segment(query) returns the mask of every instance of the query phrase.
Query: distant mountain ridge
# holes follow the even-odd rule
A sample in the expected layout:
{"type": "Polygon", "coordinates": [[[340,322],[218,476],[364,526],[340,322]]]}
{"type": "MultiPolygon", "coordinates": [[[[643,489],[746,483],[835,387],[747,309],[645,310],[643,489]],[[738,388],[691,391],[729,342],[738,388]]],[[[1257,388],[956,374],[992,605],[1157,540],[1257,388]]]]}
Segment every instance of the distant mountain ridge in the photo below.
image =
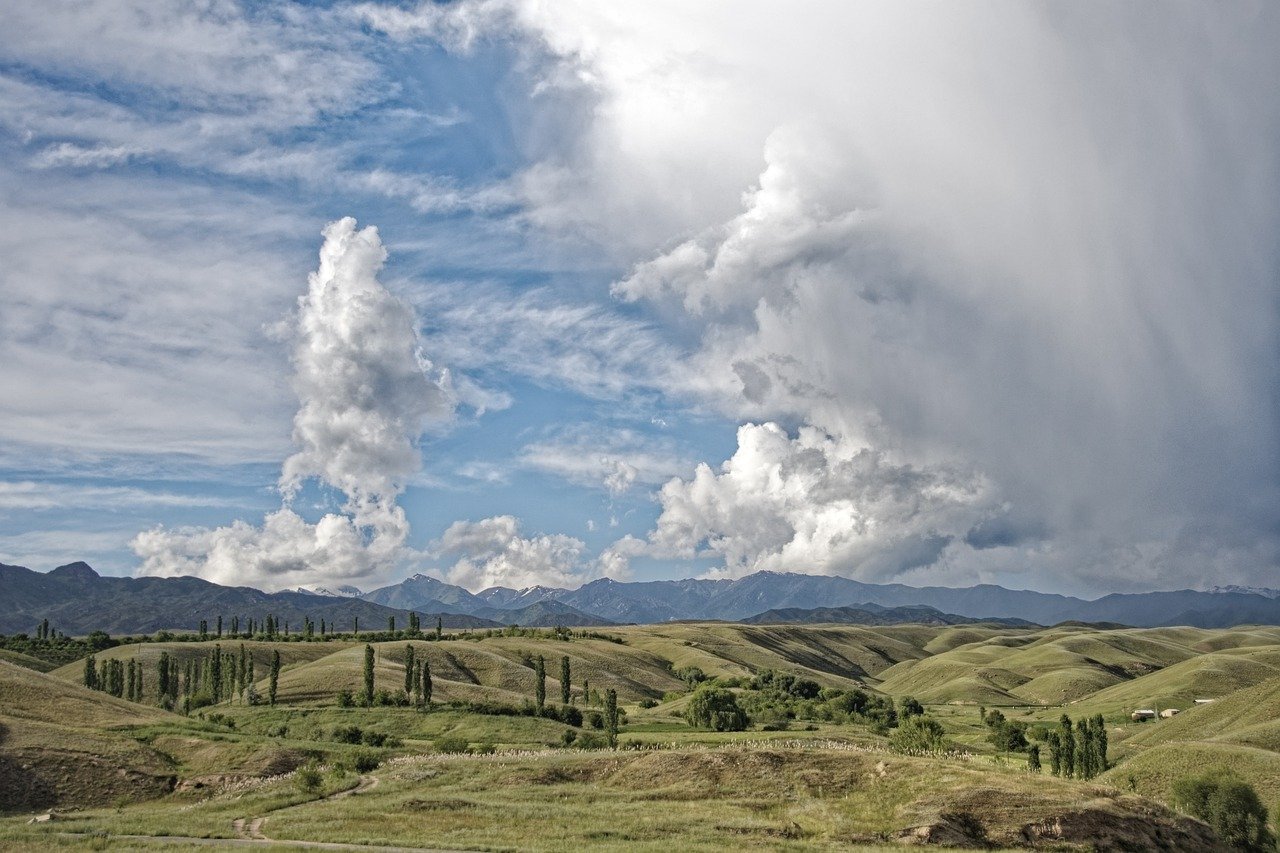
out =
{"type": "MultiPolygon", "coordinates": [[[[762,571],[739,579],[693,579],[635,582],[599,579],[572,590],[543,587],[515,590],[498,586],[476,594],[434,579],[430,587],[434,596],[451,589],[448,605],[464,612],[493,614],[484,608],[506,608],[530,599],[560,602],[581,613],[619,623],[649,623],[697,619],[741,621],[770,610],[839,607],[872,604],[884,607],[925,606],[943,613],[976,619],[1016,619],[1046,626],[1062,622],[1113,623],[1142,627],[1181,625],[1212,628],[1244,624],[1280,624],[1280,599],[1262,591],[1239,591],[1233,588],[1112,594],[1093,600],[1027,590],[1012,590],[990,584],[959,588],[866,583],[843,577],[762,571]]],[[[403,585],[392,585],[365,596],[410,603],[390,592],[403,585]]]]}
{"type": "MultiPolygon", "coordinates": [[[[268,593],[247,587],[223,587],[195,577],[161,578],[100,577],[85,563],[73,563],[44,574],[20,567],[0,565],[0,634],[31,630],[44,617],[69,634],[99,629],[114,633],[146,633],[162,628],[195,628],[200,619],[273,615],[300,627],[304,615],[348,630],[356,616],[370,629],[381,629],[393,614],[403,626],[410,611],[418,613],[426,626],[439,615],[448,627],[480,627],[506,625],[579,627],[689,620],[743,621],[774,611],[859,608],[880,619],[874,608],[928,607],[933,613],[976,620],[1019,620],[1047,626],[1064,622],[1111,623],[1141,627],[1181,625],[1214,628],[1245,624],[1280,625],[1280,597],[1222,586],[1210,592],[1188,590],[1107,595],[1095,600],[985,585],[959,588],[874,584],[833,576],[759,572],[740,579],[694,579],[636,582],[599,579],[572,590],[538,586],[520,590],[496,586],[477,593],[423,574],[355,596],[333,597],[314,590],[268,593]]],[[[937,617],[922,609],[921,619],[937,617]]]]}
{"type": "Polygon", "coordinates": [[[937,625],[998,624],[1013,627],[1028,627],[1034,624],[1021,619],[1005,618],[982,619],[945,613],[935,608],[926,606],[909,606],[885,607],[871,603],[862,603],[857,605],[838,607],[822,607],[809,609],[793,608],[772,609],[741,620],[745,624],[765,625],[770,624],[851,624],[877,626],[908,624],[937,625]]]}
{"type": "MultiPolygon", "coordinates": [[[[389,617],[395,617],[399,626],[407,626],[409,611],[385,607],[359,598],[322,596],[310,591],[267,593],[248,587],[226,587],[195,577],[151,578],[102,577],[84,562],[76,562],[42,574],[23,567],[0,564],[0,634],[31,632],[41,620],[47,618],[55,629],[73,635],[102,630],[114,635],[153,633],[159,630],[197,630],[200,620],[207,620],[211,629],[220,615],[224,621],[224,630],[229,631],[231,617],[260,620],[271,614],[282,624],[288,622],[293,632],[301,632],[305,616],[319,623],[323,618],[334,631],[351,631],[357,618],[363,630],[385,630],[389,617]]],[[[496,627],[500,624],[468,613],[421,614],[424,626],[434,625],[437,617],[450,629],[496,627]]]]}

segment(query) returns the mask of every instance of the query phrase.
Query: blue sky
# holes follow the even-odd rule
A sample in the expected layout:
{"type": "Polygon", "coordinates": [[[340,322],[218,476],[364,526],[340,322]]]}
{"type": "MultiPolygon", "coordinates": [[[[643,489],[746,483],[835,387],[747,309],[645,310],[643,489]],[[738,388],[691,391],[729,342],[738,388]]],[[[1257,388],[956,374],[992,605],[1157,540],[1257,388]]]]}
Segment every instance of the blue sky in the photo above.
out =
{"type": "Polygon", "coordinates": [[[109,573],[190,574],[272,588],[350,583],[369,588],[422,570],[470,586],[574,585],[594,578],[735,577],[763,568],[915,583],[993,583],[1079,593],[1271,581],[1280,563],[1278,180],[1277,12],[1265,5],[1140,15],[1119,5],[1085,13],[1037,3],[945,10],[903,3],[809,3],[780,20],[768,4],[537,4],[525,2],[248,4],[219,0],[155,9],[136,0],[93,0],[72,6],[0,11],[0,485],[0,560],[43,569],[80,558],[109,573]]]}

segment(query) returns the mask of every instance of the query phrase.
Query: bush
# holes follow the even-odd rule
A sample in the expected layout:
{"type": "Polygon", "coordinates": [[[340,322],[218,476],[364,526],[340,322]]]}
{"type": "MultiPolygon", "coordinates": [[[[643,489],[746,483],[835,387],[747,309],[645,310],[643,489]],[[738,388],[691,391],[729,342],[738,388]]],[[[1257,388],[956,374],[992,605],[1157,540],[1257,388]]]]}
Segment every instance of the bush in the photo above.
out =
{"type": "Polygon", "coordinates": [[[916,715],[905,718],[889,737],[889,744],[892,749],[898,752],[914,754],[923,753],[936,753],[946,751],[948,747],[943,727],[936,721],[922,715],[916,715]]]}
{"type": "Polygon", "coordinates": [[[685,717],[692,726],[720,731],[744,731],[749,722],[746,712],[739,707],[734,693],[728,690],[704,685],[695,690],[685,717]]]}
{"type": "Polygon", "coordinates": [[[585,717],[587,724],[593,729],[602,730],[604,727],[604,716],[600,711],[588,711],[585,717]]]}
{"type": "Polygon", "coordinates": [[[298,769],[295,773],[295,783],[300,790],[306,793],[313,793],[319,790],[323,781],[322,775],[314,765],[309,764],[298,769]]]}
{"type": "Polygon", "coordinates": [[[925,711],[921,703],[913,697],[905,697],[899,705],[900,714],[903,718],[923,715],[925,711]]]}
{"type": "Polygon", "coordinates": [[[331,735],[331,739],[339,743],[358,744],[362,743],[364,734],[360,727],[353,725],[336,727],[331,735]]]}
{"type": "Polygon", "coordinates": [[[451,735],[443,735],[434,741],[434,748],[438,753],[452,754],[467,753],[469,746],[467,741],[459,737],[451,735]]]}
{"type": "Polygon", "coordinates": [[[369,750],[360,750],[355,753],[353,761],[354,769],[359,773],[367,773],[378,768],[381,762],[379,755],[369,750]]]}
{"type": "Polygon", "coordinates": [[[578,749],[591,750],[605,749],[609,747],[609,741],[607,737],[590,732],[582,732],[577,737],[574,744],[578,749]]]}
{"type": "Polygon", "coordinates": [[[654,698],[646,697],[637,702],[639,707],[645,709],[656,707],[659,703],[654,698]]]}
{"type": "Polygon", "coordinates": [[[339,707],[348,708],[354,707],[356,703],[352,691],[348,690],[343,690],[338,693],[337,699],[339,707]]]}
{"type": "Polygon", "coordinates": [[[699,667],[693,666],[689,666],[675,669],[672,674],[677,678],[686,682],[691,688],[707,679],[706,675],[699,667]]]}
{"type": "Polygon", "coordinates": [[[1010,722],[1001,718],[1001,722],[993,727],[987,739],[995,746],[998,751],[1019,752],[1027,749],[1028,743],[1025,733],[1025,723],[1010,722]]]}
{"type": "Polygon", "coordinates": [[[1174,783],[1172,793],[1175,804],[1182,810],[1210,824],[1223,842],[1237,849],[1249,851],[1271,850],[1275,842],[1267,826],[1267,810],[1251,785],[1229,774],[1211,774],[1204,776],[1183,778],[1174,783]]]}

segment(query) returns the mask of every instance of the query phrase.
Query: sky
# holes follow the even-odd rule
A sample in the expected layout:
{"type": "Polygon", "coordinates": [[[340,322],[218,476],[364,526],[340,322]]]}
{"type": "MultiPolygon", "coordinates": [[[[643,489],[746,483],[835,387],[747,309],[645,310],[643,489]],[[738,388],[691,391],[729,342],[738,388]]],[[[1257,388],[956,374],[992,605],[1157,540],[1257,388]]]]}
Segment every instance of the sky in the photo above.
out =
{"type": "Polygon", "coordinates": [[[1280,58],[1280,8],[1272,3],[1132,4],[848,2],[731,3],[468,0],[446,3],[79,0],[4,7],[0,22],[0,561],[43,570],[78,559],[115,575],[190,575],[263,588],[382,586],[420,571],[471,588],[796,572],[918,584],[991,584],[1094,596],[1116,591],[1280,584],[1280,58]]]}

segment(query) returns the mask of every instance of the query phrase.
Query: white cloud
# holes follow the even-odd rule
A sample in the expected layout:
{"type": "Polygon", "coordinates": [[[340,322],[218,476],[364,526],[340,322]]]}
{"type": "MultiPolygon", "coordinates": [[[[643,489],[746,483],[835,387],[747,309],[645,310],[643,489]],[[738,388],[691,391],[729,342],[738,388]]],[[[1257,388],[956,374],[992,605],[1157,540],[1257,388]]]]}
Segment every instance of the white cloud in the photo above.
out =
{"type": "Polygon", "coordinates": [[[531,289],[516,293],[506,288],[474,283],[436,283],[414,287],[414,301],[424,319],[423,342],[456,369],[471,372],[498,372],[503,377],[522,376],[549,387],[566,389],[595,398],[616,399],[630,393],[660,390],[678,391],[687,381],[678,377],[682,369],[678,352],[653,325],[623,316],[605,307],[588,302],[571,302],[544,289],[531,289]]]}
{"type": "Polygon", "coordinates": [[[38,168],[51,168],[63,166],[101,168],[123,163],[144,152],[141,148],[121,145],[113,146],[98,146],[88,147],[65,142],[44,148],[32,160],[32,164],[38,168]]]}
{"type": "MultiPolygon", "coordinates": [[[[1280,72],[1280,14],[1274,9],[1180,7],[1153,18],[1130,9],[1005,5],[995,14],[901,3],[813,3],[781,15],[769,4],[716,6],[509,2],[496,22],[560,64],[540,83],[577,92],[565,124],[582,130],[524,176],[529,220],[552,232],[584,232],[638,263],[615,289],[701,339],[686,369],[670,373],[732,416],[810,424],[852,447],[868,447],[924,472],[939,465],[980,471],[1018,514],[1053,532],[1058,557],[1024,553],[1042,585],[1186,584],[1211,571],[1262,581],[1280,565],[1280,536],[1274,523],[1280,431],[1275,405],[1275,230],[1280,223],[1279,102],[1270,83],[1280,72]],[[1107,568],[1125,541],[1138,553],[1123,579],[1107,568]]],[[[733,559],[758,562],[779,547],[769,538],[753,558],[747,529],[733,559]]],[[[992,549],[964,559],[998,561],[992,549]]],[[[891,557],[897,540],[879,543],[891,557]]]]}
{"type": "Polygon", "coordinates": [[[0,510],[103,509],[144,506],[179,507],[219,507],[238,506],[243,502],[201,494],[184,494],[133,487],[24,481],[0,481],[0,510]]]}
{"type": "Polygon", "coordinates": [[[576,484],[603,489],[616,496],[631,490],[636,484],[657,485],[678,474],[692,469],[692,463],[682,457],[671,440],[649,436],[631,429],[606,425],[584,425],[566,428],[551,439],[529,444],[520,452],[519,461],[523,466],[556,475],[576,484]]]}
{"type": "Polygon", "coordinates": [[[522,536],[518,519],[505,515],[474,521],[458,521],[449,526],[439,540],[428,549],[433,557],[455,559],[454,565],[443,573],[449,582],[477,591],[494,586],[502,586],[519,589],[537,585],[574,588],[609,571],[626,567],[591,565],[583,561],[584,544],[581,540],[561,534],[522,536]]]}
{"type": "Polygon", "coordinates": [[[156,529],[139,534],[131,545],[143,561],[139,575],[197,574],[218,582],[248,583],[268,588],[288,588],[303,583],[330,583],[376,577],[389,571],[401,556],[409,525],[397,500],[407,481],[419,471],[421,461],[415,442],[429,424],[442,422],[452,415],[454,401],[446,373],[436,371],[418,350],[412,312],[376,280],[386,255],[375,228],[357,229],[353,218],[333,222],[325,229],[319,269],[311,276],[309,290],[288,330],[293,337],[294,388],[301,404],[294,421],[294,441],[299,450],[283,463],[279,486],[288,501],[306,479],[314,477],[346,494],[342,513],[330,513],[312,525],[287,506],[267,516],[261,529],[241,521],[215,529],[156,529]]]}
{"type": "Polygon", "coordinates": [[[714,555],[724,560],[724,568],[712,574],[735,577],[761,570],[843,574],[877,582],[920,566],[933,565],[945,547],[995,510],[988,484],[974,472],[940,467],[925,469],[894,463],[880,453],[805,427],[793,438],[775,423],[741,426],[736,453],[716,472],[703,463],[689,480],[673,479],[660,490],[661,512],[647,548],[651,554],[689,559],[714,555]]]}

